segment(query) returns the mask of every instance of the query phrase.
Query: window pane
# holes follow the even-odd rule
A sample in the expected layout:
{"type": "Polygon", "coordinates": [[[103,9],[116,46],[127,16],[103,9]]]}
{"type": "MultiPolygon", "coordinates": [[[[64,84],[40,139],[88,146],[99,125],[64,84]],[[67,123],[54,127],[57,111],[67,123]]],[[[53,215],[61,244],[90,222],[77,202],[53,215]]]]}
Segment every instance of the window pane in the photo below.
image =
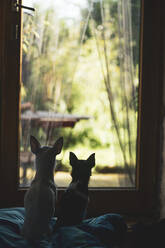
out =
{"type": "Polygon", "coordinates": [[[22,57],[21,117],[20,168],[20,186],[28,186],[35,175],[34,157],[30,151],[29,140],[30,134],[34,135],[43,145],[52,145],[59,136],[64,136],[64,147],[62,153],[57,156],[57,165],[55,175],[55,180],[58,186],[67,186],[70,181],[69,151],[73,152],[81,159],[87,159],[90,154],[96,152],[96,165],[93,171],[90,183],[90,187],[135,187],[136,171],[137,129],[138,107],[139,67],[140,12],[140,0],[52,0],[47,1],[41,0],[32,0],[23,2],[27,5],[32,5],[36,10],[34,14],[27,10],[23,12],[22,57]]]}

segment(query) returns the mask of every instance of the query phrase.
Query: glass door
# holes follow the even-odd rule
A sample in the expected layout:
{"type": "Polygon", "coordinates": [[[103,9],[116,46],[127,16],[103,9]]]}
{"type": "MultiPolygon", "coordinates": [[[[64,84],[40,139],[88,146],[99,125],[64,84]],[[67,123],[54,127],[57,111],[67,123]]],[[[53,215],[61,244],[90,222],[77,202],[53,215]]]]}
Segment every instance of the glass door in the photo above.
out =
{"type": "Polygon", "coordinates": [[[20,187],[29,186],[35,174],[34,157],[30,151],[29,140],[30,134],[34,135],[42,144],[52,145],[59,135],[64,137],[64,147],[61,155],[57,156],[57,165],[55,173],[56,184],[61,187],[67,186],[70,181],[69,151],[73,152],[81,159],[86,159],[91,153],[95,152],[96,160],[96,165],[93,170],[90,182],[90,187],[105,188],[135,188],[136,184],[138,117],[139,72],[140,16],[141,0],[51,0],[47,1],[41,0],[24,0],[23,4],[35,8],[34,14],[29,10],[23,10],[22,49],[22,71],[21,94],[21,115],[20,124],[21,128],[20,153],[20,187]]]}

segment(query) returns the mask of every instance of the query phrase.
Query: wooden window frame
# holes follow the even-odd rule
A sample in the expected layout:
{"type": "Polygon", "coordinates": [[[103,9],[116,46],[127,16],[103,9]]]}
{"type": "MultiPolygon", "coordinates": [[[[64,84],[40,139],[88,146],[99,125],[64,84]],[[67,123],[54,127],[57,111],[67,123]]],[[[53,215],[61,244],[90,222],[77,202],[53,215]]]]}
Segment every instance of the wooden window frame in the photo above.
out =
{"type": "MultiPolygon", "coordinates": [[[[100,189],[95,188],[90,190],[90,199],[88,211],[89,216],[95,216],[106,213],[111,212],[119,213],[132,216],[153,216],[156,210],[155,208],[157,201],[156,195],[157,191],[157,178],[160,161],[160,134],[163,78],[162,56],[163,42],[163,1],[159,0],[141,0],[141,34],[140,67],[139,108],[138,133],[137,166],[137,180],[135,189],[124,188],[100,189]]],[[[23,206],[23,200],[26,188],[19,189],[19,130],[20,82],[20,77],[21,73],[20,68],[21,62],[20,49],[21,43],[18,34],[20,33],[21,11],[18,13],[11,11],[11,0],[1,0],[0,17],[0,98],[0,115],[1,119],[0,126],[0,207],[6,207],[23,206]]],[[[61,188],[58,190],[60,195],[64,189],[61,188]]]]}

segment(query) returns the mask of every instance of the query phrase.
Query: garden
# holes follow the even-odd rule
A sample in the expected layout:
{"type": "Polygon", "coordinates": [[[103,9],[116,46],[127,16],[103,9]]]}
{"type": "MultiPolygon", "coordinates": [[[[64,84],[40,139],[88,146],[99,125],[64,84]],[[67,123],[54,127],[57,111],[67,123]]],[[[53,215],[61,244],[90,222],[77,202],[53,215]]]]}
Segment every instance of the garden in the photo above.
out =
{"type": "Polygon", "coordinates": [[[30,134],[34,135],[43,145],[52,145],[59,136],[64,136],[64,145],[62,154],[57,157],[57,166],[55,176],[60,186],[65,186],[71,178],[67,175],[71,168],[69,164],[69,151],[73,152],[81,159],[85,159],[92,153],[96,153],[96,163],[90,185],[92,187],[135,187],[138,122],[139,63],[140,17],[140,0],[58,0],[54,1],[32,0],[32,5],[36,10],[34,14],[29,11],[23,12],[22,37],[22,71],[21,94],[20,147],[20,184],[25,187],[32,180],[35,170],[33,164],[34,158],[30,151],[29,140],[30,134]],[[71,125],[71,119],[64,124],[67,118],[76,118],[75,124],[71,125]],[[62,116],[59,122],[58,115],[62,116]]]}

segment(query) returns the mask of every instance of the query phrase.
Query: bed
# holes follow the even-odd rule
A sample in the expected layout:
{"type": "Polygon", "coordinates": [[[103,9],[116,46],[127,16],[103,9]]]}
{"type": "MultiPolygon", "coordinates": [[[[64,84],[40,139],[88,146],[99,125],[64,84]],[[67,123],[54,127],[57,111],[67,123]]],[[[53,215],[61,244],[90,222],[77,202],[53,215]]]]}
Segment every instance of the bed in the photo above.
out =
{"type": "MultiPolygon", "coordinates": [[[[21,230],[24,220],[25,208],[6,208],[4,209],[0,209],[0,248],[4,248],[17,247],[21,248],[28,247],[45,247],[49,248],[53,247],[60,248],[96,248],[119,247],[123,240],[127,231],[127,227],[123,219],[120,215],[114,214],[107,214],[94,218],[84,220],[81,224],[77,226],[63,227],[60,228],[52,235],[50,240],[46,240],[37,241],[34,245],[30,244],[22,238],[21,234],[21,230]]],[[[51,221],[50,225],[52,230],[56,222],[55,216],[51,221]]]]}

